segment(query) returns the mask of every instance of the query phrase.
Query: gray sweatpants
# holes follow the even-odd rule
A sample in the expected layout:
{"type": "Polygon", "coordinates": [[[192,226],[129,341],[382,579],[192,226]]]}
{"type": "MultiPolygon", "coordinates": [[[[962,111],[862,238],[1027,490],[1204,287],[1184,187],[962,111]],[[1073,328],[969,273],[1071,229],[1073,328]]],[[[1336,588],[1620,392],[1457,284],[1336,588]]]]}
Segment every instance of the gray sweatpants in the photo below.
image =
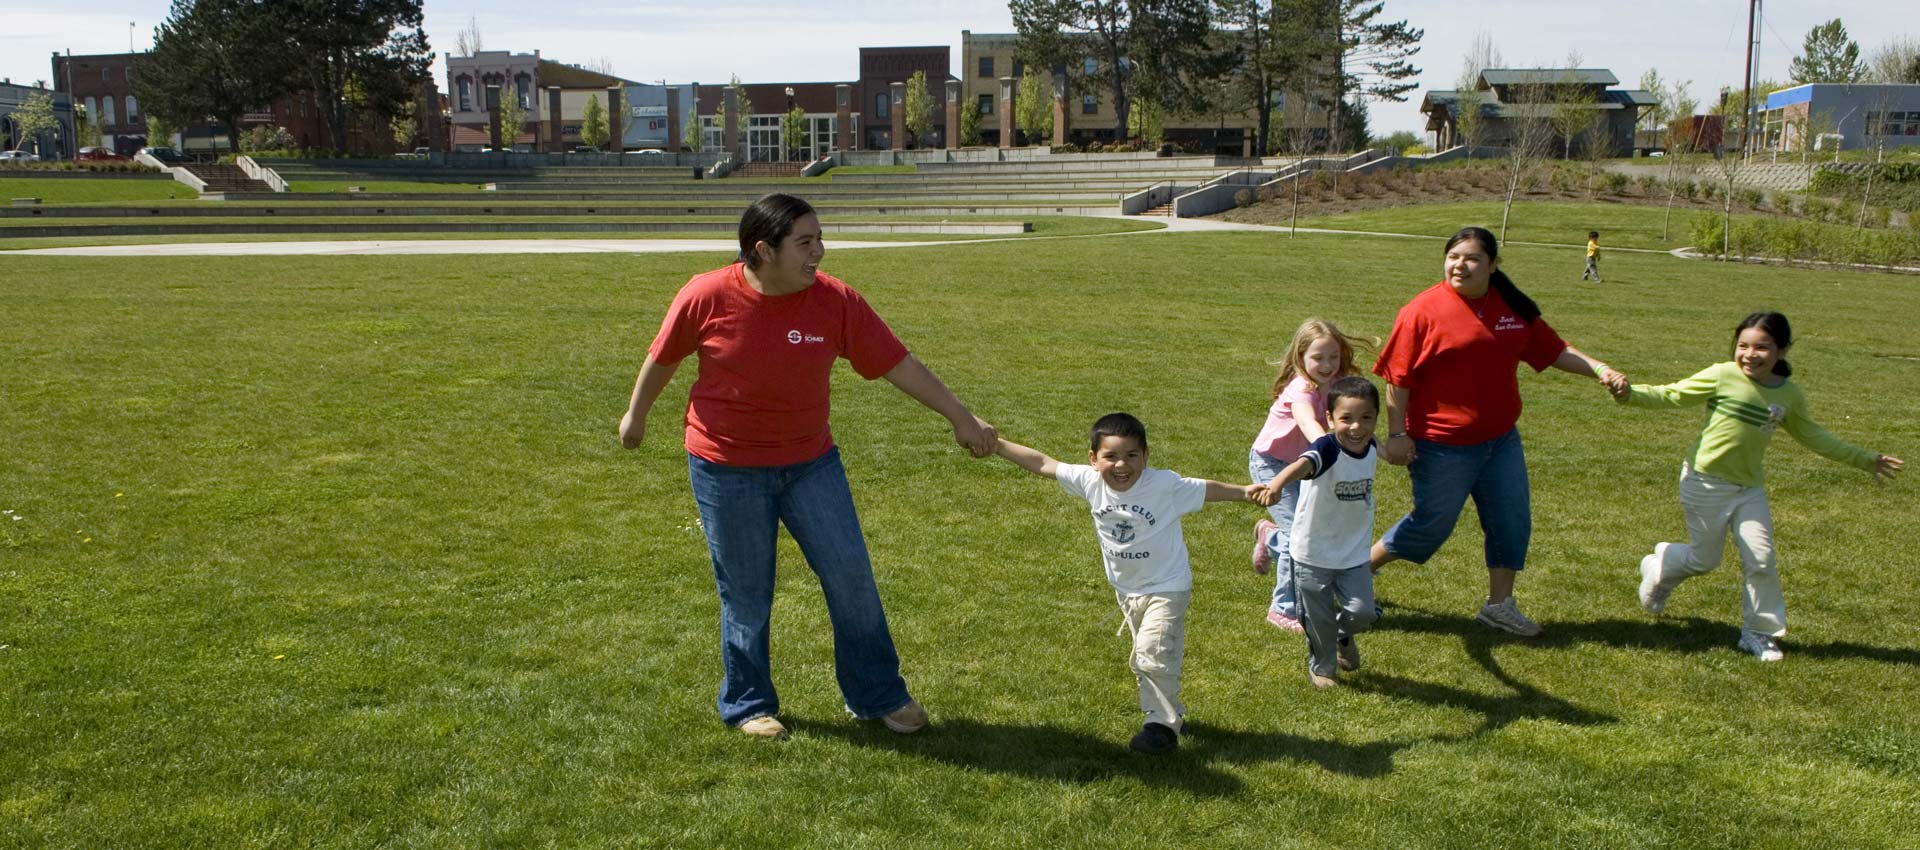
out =
{"type": "Polygon", "coordinates": [[[1312,566],[1296,560],[1294,564],[1294,578],[1297,602],[1309,649],[1309,672],[1315,675],[1333,677],[1337,675],[1336,656],[1338,641],[1369,629],[1376,617],[1372,571],[1364,564],[1349,568],[1329,569],[1312,566]]]}

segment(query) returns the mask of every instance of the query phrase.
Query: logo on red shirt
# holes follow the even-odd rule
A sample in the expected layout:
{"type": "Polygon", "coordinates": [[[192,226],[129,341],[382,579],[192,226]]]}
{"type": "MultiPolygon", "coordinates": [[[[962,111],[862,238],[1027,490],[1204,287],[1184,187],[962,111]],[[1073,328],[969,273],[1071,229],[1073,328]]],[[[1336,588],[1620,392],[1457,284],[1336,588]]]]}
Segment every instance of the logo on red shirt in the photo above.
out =
{"type": "Polygon", "coordinates": [[[1498,321],[1493,329],[1495,331],[1522,330],[1526,330],[1526,325],[1513,316],[1509,315],[1504,315],[1498,321]]]}
{"type": "Polygon", "coordinates": [[[826,341],[824,337],[807,334],[803,334],[800,330],[797,329],[788,331],[787,339],[791,344],[812,343],[822,343],[826,341]]]}

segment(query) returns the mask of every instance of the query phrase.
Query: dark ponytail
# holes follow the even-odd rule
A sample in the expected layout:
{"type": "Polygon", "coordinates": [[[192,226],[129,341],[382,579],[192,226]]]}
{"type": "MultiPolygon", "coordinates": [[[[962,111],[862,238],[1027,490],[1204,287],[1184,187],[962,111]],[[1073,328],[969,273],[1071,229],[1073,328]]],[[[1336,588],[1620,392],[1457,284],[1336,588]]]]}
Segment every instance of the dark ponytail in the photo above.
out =
{"type": "MultiPolygon", "coordinates": [[[[1750,314],[1738,324],[1735,330],[1731,349],[1737,349],[1738,340],[1741,333],[1750,328],[1758,328],[1771,337],[1782,355],[1792,346],[1792,331],[1787,318],[1781,313],[1770,311],[1759,311],[1750,314]]],[[[1773,373],[1782,377],[1790,377],[1793,369],[1783,355],[1773,366],[1773,373]]]]}
{"type": "MultiPolygon", "coordinates": [[[[1517,287],[1503,271],[1495,268],[1490,275],[1490,286],[1500,294],[1502,300],[1525,322],[1530,324],[1541,316],[1541,312],[1537,304],[1517,287]]],[[[1445,245],[1445,252],[1449,252],[1459,243],[1470,241],[1478,243],[1491,261],[1498,261],[1498,249],[1496,237],[1485,228],[1469,226],[1458,231],[1445,245]]]]}

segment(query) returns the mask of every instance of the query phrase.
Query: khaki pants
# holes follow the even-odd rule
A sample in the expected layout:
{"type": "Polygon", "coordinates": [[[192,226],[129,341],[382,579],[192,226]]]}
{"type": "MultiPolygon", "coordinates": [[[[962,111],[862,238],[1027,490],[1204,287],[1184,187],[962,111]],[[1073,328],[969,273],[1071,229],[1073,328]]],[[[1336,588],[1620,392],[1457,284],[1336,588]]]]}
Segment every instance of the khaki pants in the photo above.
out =
{"type": "Polygon", "coordinates": [[[1162,724],[1177,732],[1182,730],[1184,707],[1180,700],[1180,679],[1184,648],[1184,619],[1191,597],[1190,591],[1115,596],[1133,638],[1131,665],[1138,682],[1140,707],[1146,715],[1145,722],[1162,724]]]}
{"type": "Polygon", "coordinates": [[[1764,488],[1740,485],[1683,467],[1679,491],[1689,535],[1689,544],[1667,543],[1660,565],[1660,585],[1670,589],[1688,578],[1718,568],[1730,532],[1742,563],[1745,581],[1743,604],[1743,628],[1776,637],[1786,634],[1784,600],[1773,547],[1770,509],[1764,488]]]}

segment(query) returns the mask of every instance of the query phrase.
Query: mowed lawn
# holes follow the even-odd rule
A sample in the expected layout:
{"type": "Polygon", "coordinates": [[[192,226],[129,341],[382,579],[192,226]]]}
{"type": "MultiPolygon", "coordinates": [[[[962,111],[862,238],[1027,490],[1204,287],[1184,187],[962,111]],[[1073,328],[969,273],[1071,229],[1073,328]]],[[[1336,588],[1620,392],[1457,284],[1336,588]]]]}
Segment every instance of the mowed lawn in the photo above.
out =
{"type": "MultiPolygon", "coordinates": [[[[1635,603],[1636,561],[1657,540],[1683,536],[1676,470],[1703,412],[1618,409],[1595,382],[1556,372],[1523,376],[1536,534],[1520,600],[1548,633],[1532,641],[1490,632],[1470,620],[1485,588],[1473,515],[1432,563],[1383,572],[1384,621],[1361,640],[1366,668],[1324,693],[1306,682],[1303,642],[1262,622],[1270,580],[1247,569],[1255,506],[1215,503],[1185,522],[1197,577],[1184,682],[1190,725],[1178,754],[1148,759],[1125,749],[1140,716],[1084,504],[1002,461],[967,459],[937,418],[885,384],[837,374],[834,418],[908,679],[935,725],[909,738],[846,717],[833,684],[831,642],[816,583],[784,537],[773,656],[791,740],[754,741],[716,722],[717,604],[677,433],[692,364],[667,389],[641,450],[621,451],[613,431],[668,299],[689,275],[728,260],[720,255],[101,259],[0,256],[0,835],[4,847],[1503,847],[1912,848],[1920,811],[1920,561],[1913,549],[1920,476],[1881,485],[1778,437],[1768,465],[1791,627],[1782,664],[1737,654],[1738,565],[1686,584],[1658,619],[1635,603]]],[[[1149,424],[1154,463],[1190,475],[1242,481],[1277,357],[1301,318],[1322,314],[1363,335],[1385,335],[1398,306],[1439,276],[1438,244],[1389,238],[1232,233],[1139,235],[830,253],[824,266],[859,287],[919,355],[1008,437],[1077,461],[1093,418],[1123,408],[1149,424]]],[[[1504,264],[1564,336],[1639,380],[1674,381],[1726,356],[1733,324],[1753,308],[1783,309],[1800,335],[1791,359],[1820,421],[1846,440],[1920,460],[1920,344],[1911,333],[1920,298],[1911,278],[1722,265],[1627,253],[1609,255],[1607,285],[1578,284],[1568,250],[1513,248],[1504,264]]],[[[1389,468],[1377,484],[1381,528],[1408,507],[1405,473],[1389,468]]]]}

